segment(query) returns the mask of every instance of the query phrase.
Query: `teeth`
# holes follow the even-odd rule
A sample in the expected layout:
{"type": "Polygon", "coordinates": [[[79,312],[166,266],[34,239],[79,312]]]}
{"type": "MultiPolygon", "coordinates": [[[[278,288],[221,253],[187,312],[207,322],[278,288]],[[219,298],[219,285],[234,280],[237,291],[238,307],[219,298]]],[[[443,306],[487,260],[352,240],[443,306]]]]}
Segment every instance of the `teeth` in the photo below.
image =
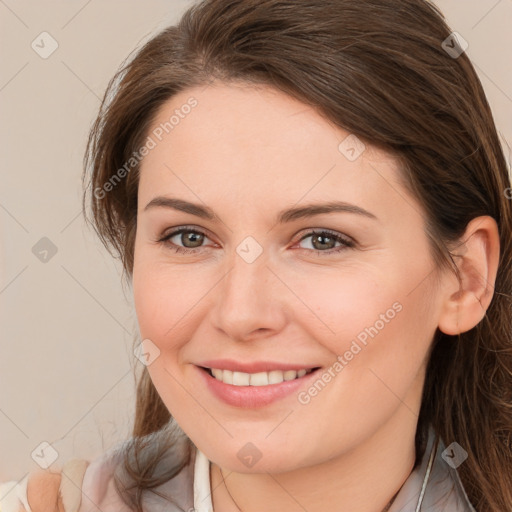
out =
{"type": "Polygon", "coordinates": [[[250,374],[250,380],[249,384],[252,386],[261,386],[268,385],[269,381],[269,377],[267,372],[259,372],[261,373],[250,374]]]}
{"type": "Polygon", "coordinates": [[[289,370],[282,373],[285,381],[294,380],[297,376],[297,372],[293,370],[289,370]]]}
{"type": "Polygon", "coordinates": [[[212,368],[211,371],[214,378],[227,384],[231,384],[237,386],[265,386],[271,384],[276,384],[302,377],[311,372],[311,370],[302,369],[298,371],[292,370],[283,371],[279,370],[275,370],[268,372],[262,372],[250,374],[248,373],[226,370],[216,369],[212,368]]]}
{"type": "Polygon", "coordinates": [[[229,370],[218,370],[220,373],[221,374],[219,379],[228,384],[233,384],[233,372],[229,370]]]}
{"type": "Polygon", "coordinates": [[[274,371],[272,371],[268,372],[268,383],[271,384],[277,384],[283,382],[283,372],[278,370],[274,371]]]}
{"type": "Polygon", "coordinates": [[[213,376],[218,380],[222,380],[223,378],[223,370],[215,369],[211,369],[213,376]]]}
{"type": "MultiPolygon", "coordinates": [[[[235,371],[234,373],[233,371],[233,385],[240,386],[248,386],[250,383],[250,374],[235,371]]],[[[223,374],[223,370],[219,370],[222,372],[223,374]]]]}

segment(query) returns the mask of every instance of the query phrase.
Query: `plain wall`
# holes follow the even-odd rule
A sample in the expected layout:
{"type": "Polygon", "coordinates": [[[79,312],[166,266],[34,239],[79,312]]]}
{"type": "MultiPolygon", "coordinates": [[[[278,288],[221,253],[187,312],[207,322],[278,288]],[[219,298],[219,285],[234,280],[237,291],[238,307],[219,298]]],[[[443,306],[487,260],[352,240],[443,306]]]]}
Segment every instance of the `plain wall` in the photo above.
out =
{"type": "MultiPolygon", "coordinates": [[[[36,1],[0,1],[1,70],[0,79],[1,132],[0,247],[0,481],[22,478],[28,471],[38,468],[30,454],[43,442],[49,442],[58,453],[57,467],[72,457],[93,458],[130,434],[134,408],[134,384],[132,347],[136,324],[130,295],[122,286],[120,264],[112,259],[81,218],[81,173],[86,137],[109,79],[132,50],[163,26],[174,22],[192,2],[183,0],[36,1]],[[57,50],[45,59],[31,47],[33,41],[40,54],[51,49],[49,36],[38,36],[45,31],[59,44],[57,50]]],[[[502,139],[512,146],[512,31],[512,0],[438,0],[453,30],[457,31],[469,42],[468,52],[484,85],[502,139]]]]}

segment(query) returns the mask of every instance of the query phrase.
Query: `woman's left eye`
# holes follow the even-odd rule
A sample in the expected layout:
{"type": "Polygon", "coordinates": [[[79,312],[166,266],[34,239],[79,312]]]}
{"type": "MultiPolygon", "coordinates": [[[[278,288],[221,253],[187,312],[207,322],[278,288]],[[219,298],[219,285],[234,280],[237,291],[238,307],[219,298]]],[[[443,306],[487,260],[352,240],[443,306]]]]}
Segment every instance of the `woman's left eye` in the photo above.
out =
{"type": "Polygon", "coordinates": [[[327,255],[339,252],[348,248],[352,248],[356,245],[353,240],[339,233],[328,230],[319,230],[317,231],[313,231],[306,234],[299,240],[299,243],[308,238],[311,238],[311,242],[312,248],[317,255],[327,255]],[[342,244],[335,248],[336,243],[342,244]],[[327,250],[320,250],[325,249],[327,250]]]}
{"type": "MultiPolygon", "coordinates": [[[[186,227],[182,227],[167,234],[157,241],[164,244],[177,253],[198,253],[204,249],[203,242],[208,239],[207,235],[203,232],[196,229],[186,227]],[[176,237],[180,237],[175,241],[171,240],[176,237]],[[184,245],[177,245],[177,241],[184,245]]],[[[328,230],[317,230],[309,232],[300,238],[299,243],[311,237],[311,249],[318,255],[330,254],[338,252],[345,249],[355,247],[354,241],[347,237],[339,233],[328,230]],[[336,244],[342,244],[336,248],[336,244]]]]}

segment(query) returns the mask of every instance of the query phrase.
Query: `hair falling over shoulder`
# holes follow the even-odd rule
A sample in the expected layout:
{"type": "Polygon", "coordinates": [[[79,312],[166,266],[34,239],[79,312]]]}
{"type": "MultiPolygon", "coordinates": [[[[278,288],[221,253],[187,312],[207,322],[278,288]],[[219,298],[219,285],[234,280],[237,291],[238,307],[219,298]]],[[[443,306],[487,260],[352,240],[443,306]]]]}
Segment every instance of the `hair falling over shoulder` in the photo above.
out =
{"type": "MultiPolygon", "coordinates": [[[[437,8],[426,0],[273,0],[205,0],[192,6],[175,26],[168,27],[144,44],[120,69],[109,84],[88,141],[84,177],[84,208],[91,207],[92,224],[103,242],[122,262],[125,275],[130,277],[133,267],[138,177],[137,166],[106,195],[96,193],[145,141],[149,124],[161,105],[179,91],[215,80],[271,85],[315,108],[328,119],[369,144],[389,151],[400,163],[404,182],[427,212],[428,234],[435,264],[457,271],[449,246],[461,237],[469,221],[480,215],[492,216],[499,226],[501,255],[493,299],[482,322],[469,331],[453,337],[437,331],[431,349],[416,437],[417,463],[424,453],[428,424],[432,425],[447,445],[456,440],[469,454],[468,459],[458,470],[470,501],[478,512],[503,512],[512,508],[512,201],[504,193],[512,187],[505,157],[482,85],[466,53],[454,59],[441,47],[452,31],[437,8]]],[[[145,368],[138,382],[134,440],[126,456],[126,470],[119,482],[127,504],[141,512],[141,495],[177,473],[182,466],[160,468],[161,455],[184,440],[169,430],[170,417],[145,368]]],[[[181,465],[185,464],[191,452],[186,443],[181,445],[181,465]]]]}

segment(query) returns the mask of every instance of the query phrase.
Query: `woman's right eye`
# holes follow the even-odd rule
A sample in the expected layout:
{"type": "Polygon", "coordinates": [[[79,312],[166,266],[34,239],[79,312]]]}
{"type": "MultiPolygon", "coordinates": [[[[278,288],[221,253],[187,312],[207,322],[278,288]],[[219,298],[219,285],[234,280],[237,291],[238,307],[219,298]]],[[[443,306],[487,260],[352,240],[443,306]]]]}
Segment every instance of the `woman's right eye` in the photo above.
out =
{"type": "Polygon", "coordinates": [[[208,238],[205,233],[196,229],[184,227],[182,227],[172,231],[161,238],[158,241],[177,253],[196,253],[200,252],[204,249],[201,245],[204,240],[208,238]],[[191,244],[193,247],[181,246],[176,243],[179,242],[183,244],[191,244]],[[171,240],[176,237],[178,237],[176,241],[171,240]]]}

